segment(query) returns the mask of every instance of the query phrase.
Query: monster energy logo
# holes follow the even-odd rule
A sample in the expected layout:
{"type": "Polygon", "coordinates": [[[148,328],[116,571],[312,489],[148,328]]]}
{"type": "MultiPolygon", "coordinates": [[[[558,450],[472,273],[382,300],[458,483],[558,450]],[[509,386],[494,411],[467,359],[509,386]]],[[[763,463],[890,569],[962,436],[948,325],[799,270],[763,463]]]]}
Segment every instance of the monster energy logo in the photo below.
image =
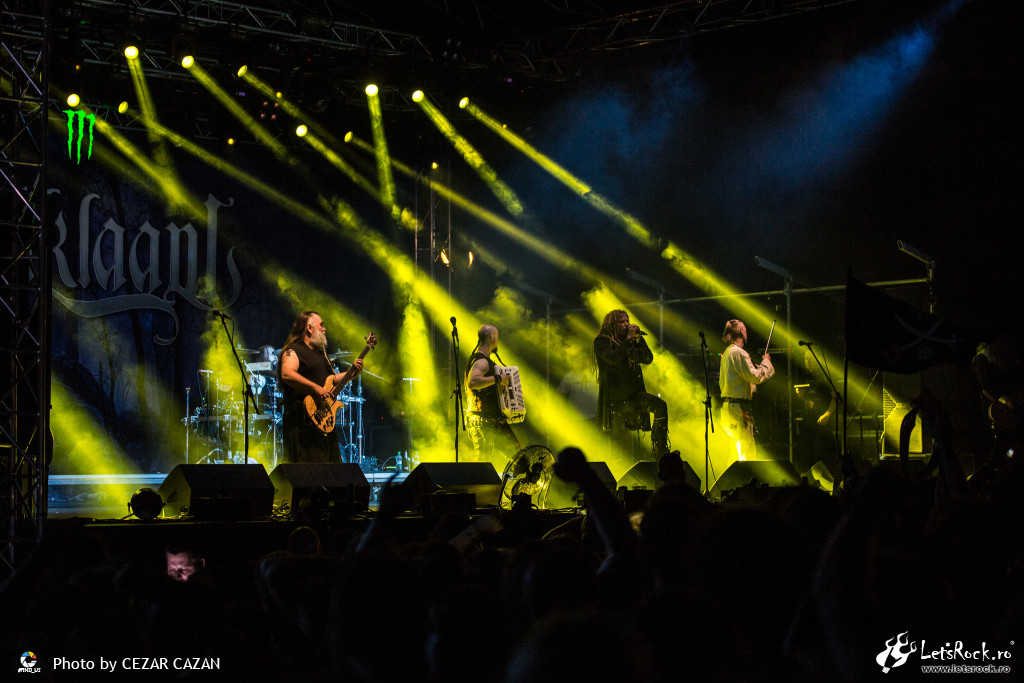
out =
{"type": "Polygon", "coordinates": [[[91,159],[91,153],[93,141],[93,130],[95,122],[95,114],[72,110],[65,110],[62,112],[68,116],[68,151],[70,159],[76,159],[76,163],[80,163],[81,158],[82,144],[84,137],[85,122],[87,119],[89,124],[88,128],[89,144],[87,154],[87,158],[91,159]],[[77,119],[78,133],[77,158],[72,154],[74,134],[74,123],[77,119]]]}

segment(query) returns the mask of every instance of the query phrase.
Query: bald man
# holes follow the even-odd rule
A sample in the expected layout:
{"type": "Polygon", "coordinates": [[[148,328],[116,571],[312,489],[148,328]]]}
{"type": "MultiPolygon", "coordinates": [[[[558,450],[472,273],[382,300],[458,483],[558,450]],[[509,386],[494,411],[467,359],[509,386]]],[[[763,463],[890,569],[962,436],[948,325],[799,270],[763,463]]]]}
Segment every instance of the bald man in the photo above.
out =
{"type": "Polygon", "coordinates": [[[514,456],[518,449],[515,437],[500,408],[497,388],[508,381],[494,373],[495,364],[490,357],[498,351],[499,331],[494,325],[484,324],[478,330],[478,343],[468,361],[466,375],[466,386],[470,397],[467,427],[473,447],[473,458],[478,461],[490,462],[499,470],[503,469],[506,461],[514,456]]]}

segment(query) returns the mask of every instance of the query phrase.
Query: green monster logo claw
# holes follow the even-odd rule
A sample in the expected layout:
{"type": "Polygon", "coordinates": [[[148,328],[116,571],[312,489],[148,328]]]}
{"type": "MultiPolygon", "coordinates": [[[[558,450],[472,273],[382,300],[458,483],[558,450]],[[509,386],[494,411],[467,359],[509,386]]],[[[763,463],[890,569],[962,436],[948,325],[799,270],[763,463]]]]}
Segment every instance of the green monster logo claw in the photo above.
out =
{"type": "Polygon", "coordinates": [[[93,142],[93,130],[95,122],[95,114],[72,110],[62,110],[68,117],[68,148],[69,158],[76,159],[76,163],[80,163],[81,159],[81,151],[84,134],[85,121],[88,120],[89,124],[88,130],[89,142],[87,154],[87,158],[91,160],[91,154],[93,142]],[[74,134],[74,123],[77,118],[78,130],[77,159],[73,154],[72,150],[74,134]]]}

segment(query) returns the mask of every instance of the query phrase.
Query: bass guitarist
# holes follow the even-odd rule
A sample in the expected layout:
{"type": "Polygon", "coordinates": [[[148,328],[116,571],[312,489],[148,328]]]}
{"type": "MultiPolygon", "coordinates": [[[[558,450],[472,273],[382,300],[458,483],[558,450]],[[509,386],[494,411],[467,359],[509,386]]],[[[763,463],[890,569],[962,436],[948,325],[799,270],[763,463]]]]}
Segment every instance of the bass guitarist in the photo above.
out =
{"type": "MultiPolygon", "coordinates": [[[[336,373],[326,353],[326,329],[320,315],[313,311],[304,311],[296,317],[282,351],[280,370],[284,398],[283,431],[285,461],[296,463],[336,463],[340,461],[340,449],[336,429],[324,432],[311,421],[303,404],[305,396],[315,396],[331,400],[333,383],[341,380],[345,373],[336,373]]],[[[353,363],[350,379],[362,371],[364,361],[360,358],[353,363]]]]}

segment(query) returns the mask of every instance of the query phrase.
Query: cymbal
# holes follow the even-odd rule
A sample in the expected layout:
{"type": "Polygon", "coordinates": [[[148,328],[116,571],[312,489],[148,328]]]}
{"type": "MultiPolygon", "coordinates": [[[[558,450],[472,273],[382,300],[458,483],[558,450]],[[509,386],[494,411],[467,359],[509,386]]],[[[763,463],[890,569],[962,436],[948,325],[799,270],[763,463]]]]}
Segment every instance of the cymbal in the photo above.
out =
{"type": "Polygon", "coordinates": [[[244,349],[240,347],[236,348],[237,352],[244,353],[257,354],[260,352],[257,348],[256,350],[250,349],[244,349]]]}

